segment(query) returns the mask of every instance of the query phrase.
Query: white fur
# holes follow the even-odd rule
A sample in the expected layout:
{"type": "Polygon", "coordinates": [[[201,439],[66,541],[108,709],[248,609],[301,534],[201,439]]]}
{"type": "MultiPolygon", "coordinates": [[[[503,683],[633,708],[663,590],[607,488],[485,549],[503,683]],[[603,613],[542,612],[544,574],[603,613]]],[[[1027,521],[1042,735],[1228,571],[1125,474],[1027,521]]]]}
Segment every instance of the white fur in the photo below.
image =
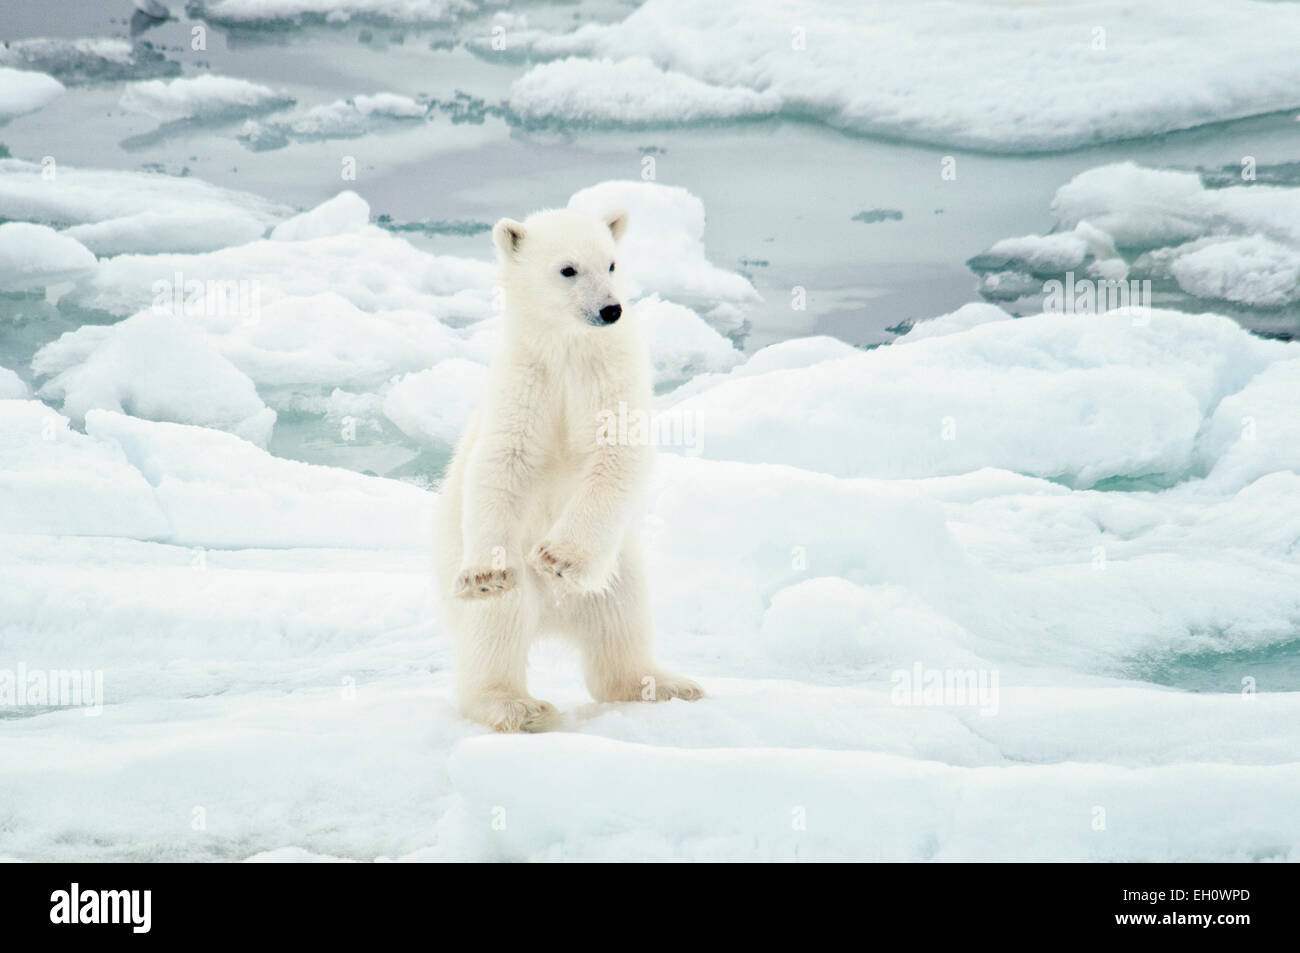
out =
{"type": "Polygon", "coordinates": [[[558,635],[573,639],[582,651],[587,686],[597,701],[695,699],[703,695],[696,683],[660,670],[653,661],[652,630],[643,563],[633,523],[639,495],[652,458],[652,447],[598,440],[600,413],[652,409],[651,377],[645,347],[629,313],[610,325],[600,321],[600,309],[623,302],[619,271],[610,272],[628,216],[619,210],[598,218],[562,209],[536,213],[522,223],[503,218],[492,232],[502,268],[506,300],[505,335],[492,368],[487,394],[463,435],[443,485],[436,567],[457,649],[459,703],[463,715],[501,731],[538,731],[556,725],[557,709],[528,695],[525,669],[530,646],[539,636],[558,635]],[[566,266],[577,270],[572,278],[560,274],[566,266]]]}

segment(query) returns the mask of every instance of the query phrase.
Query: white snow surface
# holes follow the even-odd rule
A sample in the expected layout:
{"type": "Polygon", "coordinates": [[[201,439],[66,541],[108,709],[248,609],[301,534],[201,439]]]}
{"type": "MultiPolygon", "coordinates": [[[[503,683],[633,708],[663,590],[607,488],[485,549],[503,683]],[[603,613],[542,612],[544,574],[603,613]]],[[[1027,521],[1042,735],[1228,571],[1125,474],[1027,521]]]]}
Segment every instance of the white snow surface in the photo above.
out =
{"type": "MultiPolygon", "coordinates": [[[[453,665],[430,567],[437,489],[278,457],[271,423],[279,407],[370,414],[444,454],[465,425],[500,330],[489,258],[434,256],[371,224],[362,198],[346,193],[297,217],[266,214],[273,236],[203,251],[120,255],[96,263],[71,294],[122,318],[57,337],[32,362],[41,400],[0,370],[0,671],[100,673],[103,705],[1,705],[0,856],[18,859],[139,860],[1300,860],[1300,694],[1260,680],[1256,691],[1184,692],[1142,680],[1149,666],[1229,653],[1286,651],[1300,625],[1300,344],[1258,339],[1219,315],[1138,310],[1015,318],[990,305],[970,305],[871,351],[820,336],[782,342],[746,358],[700,316],[711,304],[754,300],[748,281],[707,261],[703,205],[686,191],[647,183],[605,183],[574,195],[573,208],[632,210],[624,257],[663,393],[655,409],[693,421],[699,441],[662,447],[640,516],[661,659],[703,683],[707,699],[658,705],[591,703],[568,648],[539,645],[529,685],[564,711],[561,731],[543,737],[496,737],[455,714],[453,665]],[[917,673],[982,678],[986,693],[968,697],[900,691],[917,673]],[[227,311],[207,281],[257,282],[251,311],[227,311]],[[193,300],[156,303],[155,281],[200,282],[193,300]]],[[[20,164],[7,201],[64,223],[122,216],[98,184],[55,197],[20,164]]],[[[219,207],[266,208],[189,181],[219,207]]],[[[155,177],[117,174],[111,181],[142,194],[155,177]]]]}
{"type": "MultiPolygon", "coordinates": [[[[780,4],[755,4],[739,0],[648,0],[614,23],[585,24],[566,34],[524,29],[507,35],[535,58],[569,58],[563,67],[537,66],[516,87],[531,113],[571,119],[609,118],[631,89],[678,89],[676,119],[697,119],[702,104],[740,116],[776,108],[792,115],[815,118],[856,132],[1000,151],[1060,149],[1143,136],[1300,106],[1300,64],[1292,54],[1300,35],[1300,9],[1291,4],[1236,0],[1120,0],[1020,2],[1013,0],[797,0],[780,4]],[[668,72],[656,85],[642,59],[668,72]],[[599,92],[580,89],[591,76],[605,81],[599,92]],[[749,97],[718,89],[750,89],[749,97]]],[[[671,104],[652,96],[649,109],[656,120],[671,115],[671,104]]]]}

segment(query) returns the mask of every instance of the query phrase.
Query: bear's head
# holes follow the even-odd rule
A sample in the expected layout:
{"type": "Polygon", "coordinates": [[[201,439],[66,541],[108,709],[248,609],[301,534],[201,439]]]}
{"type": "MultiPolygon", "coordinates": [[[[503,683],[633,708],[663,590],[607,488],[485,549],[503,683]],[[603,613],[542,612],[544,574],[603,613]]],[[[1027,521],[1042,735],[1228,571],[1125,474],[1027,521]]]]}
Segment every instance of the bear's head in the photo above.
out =
{"type": "Polygon", "coordinates": [[[559,330],[586,330],[614,325],[622,315],[622,285],[616,250],[629,220],[626,212],[619,208],[600,217],[569,210],[547,210],[532,214],[523,223],[503,218],[493,228],[493,238],[501,263],[509,310],[517,316],[559,330]]]}

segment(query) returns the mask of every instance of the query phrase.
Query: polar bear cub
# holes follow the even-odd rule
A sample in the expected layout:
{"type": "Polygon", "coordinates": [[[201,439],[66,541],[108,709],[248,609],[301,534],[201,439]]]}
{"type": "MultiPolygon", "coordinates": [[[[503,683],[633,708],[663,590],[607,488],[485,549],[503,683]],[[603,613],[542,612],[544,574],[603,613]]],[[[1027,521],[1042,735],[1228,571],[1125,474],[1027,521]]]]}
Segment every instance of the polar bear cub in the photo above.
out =
{"type": "Polygon", "coordinates": [[[485,396],[460,441],[443,486],[437,545],[437,570],[457,654],[459,706],[463,715],[500,731],[539,731],[555,726],[560,716],[553,705],[528,695],[525,666],[531,644],[541,636],[557,635],[573,640],[581,650],[588,689],[597,701],[698,699],[703,693],[694,681],[664,671],[655,664],[644,566],[636,532],[639,495],[652,459],[653,447],[616,441],[605,434],[600,422],[620,410],[651,412],[650,362],[634,320],[623,312],[617,246],[629,223],[622,209],[597,217],[566,210],[547,210],[519,222],[504,218],[492,229],[505,291],[504,333],[485,396]]]}

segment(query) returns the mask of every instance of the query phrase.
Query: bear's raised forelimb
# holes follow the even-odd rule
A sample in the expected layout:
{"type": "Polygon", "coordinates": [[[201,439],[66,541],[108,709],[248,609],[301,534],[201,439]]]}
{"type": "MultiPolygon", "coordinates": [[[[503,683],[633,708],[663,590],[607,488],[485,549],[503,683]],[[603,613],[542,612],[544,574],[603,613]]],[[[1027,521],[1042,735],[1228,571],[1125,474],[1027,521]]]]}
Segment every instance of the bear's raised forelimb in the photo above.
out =
{"type": "Polygon", "coordinates": [[[514,589],[523,567],[516,561],[523,544],[517,538],[527,495],[536,480],[543,457],[536,407],[545,382],[542,370],[525,366],[512,369],[497,392],[497,399],[483,409],[482,430],[466,462],[466,475],[461,524],[463,543],[462,561],[452,588],[457,598],[489,598],[514,589]]]}

